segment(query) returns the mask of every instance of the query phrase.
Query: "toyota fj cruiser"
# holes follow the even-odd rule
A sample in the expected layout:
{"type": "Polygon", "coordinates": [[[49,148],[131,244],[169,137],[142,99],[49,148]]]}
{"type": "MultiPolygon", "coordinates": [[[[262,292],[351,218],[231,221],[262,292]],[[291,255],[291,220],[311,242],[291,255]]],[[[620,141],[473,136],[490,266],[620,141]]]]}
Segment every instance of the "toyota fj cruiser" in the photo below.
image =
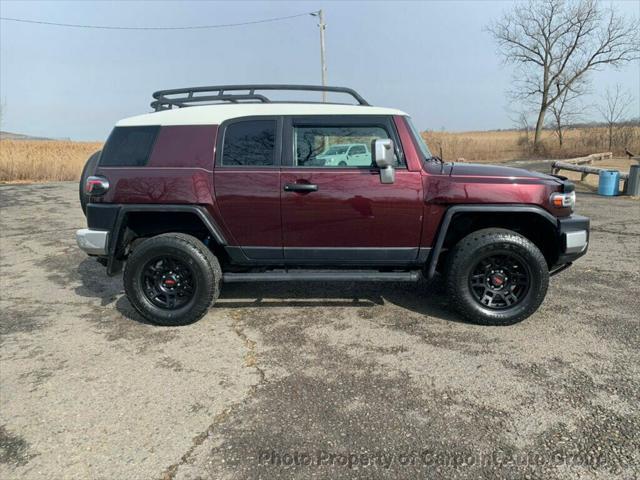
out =
{"type": "Polygon", "coordinates": [[[357,92],[347,88],[292,85],[237,85],[166,90],[154,93],[153,112],[118,121],[102,151],[91,156],[83,171],[79,195],[89,228],[77,231],[78,246],[105,265],[110,276],[124,270],[125,293],[136,310],[148,320],[165,325],[191,324],[205,314],[225,283],[264,281],[417,281],[422,277],[446,282],[451,305],[472,322],[497,325],[513,324],[531,315],[545,298],[550,278],[587,252],[590,220],[573,214],[575,187],[567,179],[504,166],[446,163],[431,153],[405,112],[370,106],[357,92]],[[275,102],[266,95],[273,90],[335,92],[353,97],[356,104],[275,102]],[[367,162],[329,161],[333,146],[358,147],[367,162]]]}

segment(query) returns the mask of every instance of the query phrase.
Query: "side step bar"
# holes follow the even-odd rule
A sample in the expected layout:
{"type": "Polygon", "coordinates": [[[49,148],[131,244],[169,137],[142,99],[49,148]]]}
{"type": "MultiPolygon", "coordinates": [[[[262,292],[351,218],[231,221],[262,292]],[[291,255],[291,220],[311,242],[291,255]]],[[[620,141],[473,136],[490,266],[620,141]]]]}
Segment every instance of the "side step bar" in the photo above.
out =
{"type": "Polygon", "coordinates": [[[572,266],[572,262],[570,262],[555,268],[556,269],[550,271],[549,274],[550,277],[555,275],[559,273],[572,266]]]}
{"type": "Polygon", "coordinates": [[[312,281],[348,281],[352,282],[359,281],[373,282],[382,281],[409,282],[417,282],[421,277],[421,271],[395,272],[382,272],[371,270],[360,270],[354,271],[342,270],[273,270],[264,272],[235,273],[229,272],[223,274],[223,282],[227,283],[246,282],[312,281]]]}

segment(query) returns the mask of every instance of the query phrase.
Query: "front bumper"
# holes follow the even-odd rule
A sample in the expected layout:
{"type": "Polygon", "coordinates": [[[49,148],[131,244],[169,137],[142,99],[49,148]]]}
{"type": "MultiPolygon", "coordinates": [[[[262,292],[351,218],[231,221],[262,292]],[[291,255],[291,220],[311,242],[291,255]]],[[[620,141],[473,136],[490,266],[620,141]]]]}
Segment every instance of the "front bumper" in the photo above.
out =
{"type": "Polygon", "coordinates": [[[102,256],[107,255],[107,251],[109,232],[100,230],[88,229],[81,229],[76,231],[76,240],[79,247],[84,251],[90,255],[95,255],[102,256]]]}
{"type": "Polygon", "coordinates": [[[570,263],[587,253],[590,229],[590,221],[587,217],[576,215],[572,215],[568,217],[558,219],[561,247],[560,254],[557,264],[560,265],[570,263]]]}

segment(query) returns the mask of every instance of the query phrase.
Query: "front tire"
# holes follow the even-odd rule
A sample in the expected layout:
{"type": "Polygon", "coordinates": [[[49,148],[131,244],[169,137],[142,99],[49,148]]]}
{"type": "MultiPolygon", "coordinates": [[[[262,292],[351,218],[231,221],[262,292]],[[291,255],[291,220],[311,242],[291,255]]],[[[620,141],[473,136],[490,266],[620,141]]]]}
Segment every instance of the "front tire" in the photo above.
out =
{"type": "Polygon", "coordinates": [[[190,324],[200,319],[219,296],[222,274],[219,262],[209,249],[198,239],[189,235],[177,233],[169,233],[156,236],[141,242],[129,257],[124,272],[124,282],[125,292],[131,304],[144,318],[154,323],[166,326],[176,326],[190,324]]]}
{"type": "Polygon", "coordinates": [[[447,289],[451,303],[465,318],[474,323],[486,325],[511,325],[523,320],[535,312],[545,298],[549,280],[549,273],[547,263],[542,253],[531,241],[513,231],[502,229],[484,229],[472,233],[460,240],[449,254],[447,269],[447,289]]]}

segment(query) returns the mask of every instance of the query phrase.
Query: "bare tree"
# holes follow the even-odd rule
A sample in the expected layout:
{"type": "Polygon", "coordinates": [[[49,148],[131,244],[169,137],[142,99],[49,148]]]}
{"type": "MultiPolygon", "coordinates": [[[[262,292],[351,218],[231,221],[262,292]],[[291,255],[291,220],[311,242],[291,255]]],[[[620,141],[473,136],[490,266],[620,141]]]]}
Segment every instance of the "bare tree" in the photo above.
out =
{"type": "MultiPolygon", "coordinates": [[[[560,148],[563,148],[564,133],[564,129],[569,125],[576,122],[581,116],[583,112],[583,107],[579,102],[581,96],[586,92],[580,88],[576,90],[572,89],[566,89],[549,108],[551,115],[549,125],[553,130],[557,136],[560,148]]],[[[557,86],[558,90],[561,87],[557,86]]]]}
{"type": "Polygon", "coordinates": [[[497,42],[506,62],[516,64],[515,81],[513,95],[522,100],[536,103],[538,111],[534,139],[534,149],[538,147],[547,109],[570,89],[576,90],[586,84],[588,73],[607,65],[618,67],[626,62],[639,58],[640,50],[639,34],[640,24],[637,19],[627,20],[611,8],[605,9],[595,0],[530,0],[525,3],[517,3],[497,21],[486,27],[497,42]]]}
{"type": "Polygon", "coordinates": [[[603,96],[603,103],[597,107],[606,123],[608,131],[608,149],[612,151],[614,129],[618,124],[624,120],[628,112],[629,105],[633,103],[633,96],[628,92],[623,91],[621,86],[617,84],[614,89],[608,88],[603,96]]]}
{"type": "Polygon", "coordinates": [[[528,155],[530,147],[530,136],[531,128],[529,120],[530,116],[530,112],[520,110],[518,111],[513,111],[509,117],[515,126],[516,130],[520,132],[520,135],[518,139],[518,146],[526,148],[528,155]]]}

